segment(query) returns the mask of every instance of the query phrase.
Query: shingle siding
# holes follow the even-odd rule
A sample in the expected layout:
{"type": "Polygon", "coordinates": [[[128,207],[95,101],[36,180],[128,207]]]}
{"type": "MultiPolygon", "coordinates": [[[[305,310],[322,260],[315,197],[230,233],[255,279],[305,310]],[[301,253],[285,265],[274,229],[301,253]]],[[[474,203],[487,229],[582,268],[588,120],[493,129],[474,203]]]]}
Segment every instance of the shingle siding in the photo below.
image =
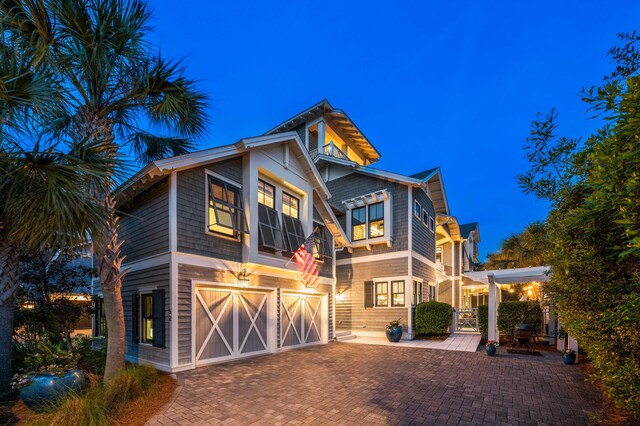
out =
{"type": "MultiPolygon", "coordinates": [[[[412,213],[413,232],[412,241],[412,249],[418,253],[435,262],[435,230],[433,231],[429,230],[428,225],[422,222],[422,218],[418,218],[412,213]]],[[[435,227],[435,211],[433,203],[422,189],[418,188],[413,188],[414,206],[416,201],[420,202],[421,207],[427,211],[430,217],[434,218],[434,229],[435,227]]]]}
{"type": "Polygon", "coordinates": [[[122,247],[123,254],[127,256],[126,262],[130,262],[168,251],[169,247],[168,239],[169,235],[168,210],[168,179],[165,178],[121,207],[120,225],[119,234],[124,243],[122,247]]]}
{"type": "Polygon", "coordinates": [[[169,366],[170,360],[170,346],[172,341],[172,337],[170,331],[170,286],[169,263],[151,268],[129,272],[125,276],[121,290],[125,321],[125,349],[127,355],[140,359],[162,364],[169,366]],[[153,347],[151,344],[133,343],[133,327],[140,327],[140,324],[133,324],[132,310],[133,304],[133,294],[141,289],[150,291],[153,289],[165,289],[165,348],[153,347]]]}
{"type": "Polygon", "coordinates": [[[233,241],[229,239],[215,236],[206,232],[206,225],[208,210],[206,175],[205,170],[209,170],[232,180],[242,185],[242,158],[238,157],[204,166],[182,171],[177,174],[177,243],[178,251],[187,253],[233,261],[242,261],[242,245],[240,241],[233,241]]]}
{"type": "MultiPolygon", "coordinates": [[[[365,248],[354,248],[353,253],[341,252],[338,258],[356,257],[395,252],[408,249],[408,225],[407,221],[408,191],[406,186],[384,179],[355,173],[326,183],[332,195],[332,203],[340,206],[342,201],[381,190],[385,189],[391,194],[392,228],[392,244],[390,248],[385,244],[374,244],[370,251],[365,248]]],[[[342,228],[346,227],[346,216],[338,218],[342,228]]],[[[349,236],[349,229],[344,230],[349,236]]]]}
{"type": "MultiPolygon", "coordinates": [[[[370,308],[364,308],[364,282],[389,277],[398,277],[408,275],[408,257],[371,262],[365,262],[352,265],[341,265],[337,266],[336,276],[337,280],[336,287],[336,294],[343,294],[342,301],[336,301],[336,329],[352,330],[356,334],[358,330],[367,331],[384,331],[386,325],[389,321],[401,318],[401,322],[406,328],[407,322],[407,308],[410,302],[406,295],[406,307],[370,308]]],[[[413,283],[405,282],[405,293],[409,295],[409,287],[413,283]]]]}

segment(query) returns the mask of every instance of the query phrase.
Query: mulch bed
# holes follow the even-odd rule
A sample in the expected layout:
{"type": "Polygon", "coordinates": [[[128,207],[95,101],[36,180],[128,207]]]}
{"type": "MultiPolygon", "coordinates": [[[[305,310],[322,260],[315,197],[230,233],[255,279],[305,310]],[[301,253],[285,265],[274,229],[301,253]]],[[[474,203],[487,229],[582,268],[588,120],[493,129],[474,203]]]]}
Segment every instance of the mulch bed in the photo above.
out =
{"type": "MultiPolygon", "coordinates": [[[[160,374],[155,385],[148,390],[139,398],[126,404],[123,408],[115,412],[108,413],[113,425],[142,426],[150,419],[161,410],[164,405],[171,401],[176,387],[176,382],[170,375],[164,374],[160,374]]],[[[42,421],[43,414],[35,412],[30,409],[20,400],[18,391],[0,398],[0,426],[23,424],[29,424],[35,422],[42,421]]]]}

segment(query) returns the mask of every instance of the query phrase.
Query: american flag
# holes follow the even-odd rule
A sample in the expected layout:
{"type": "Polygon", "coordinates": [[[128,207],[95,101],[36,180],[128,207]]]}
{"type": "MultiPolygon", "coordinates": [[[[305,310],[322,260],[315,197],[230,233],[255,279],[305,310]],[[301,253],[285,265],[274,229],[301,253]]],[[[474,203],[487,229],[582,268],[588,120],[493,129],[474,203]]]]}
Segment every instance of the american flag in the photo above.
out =
{"type": "Polygon", "coordinates": [[[315,235],[313,232],[303,243],[295,253],[294,256],[295,261],[300,268],[303,281],[307,287],[315,287],[318,282],[319,269],[314,255],[313,250],[315,243],[315,235]]]}

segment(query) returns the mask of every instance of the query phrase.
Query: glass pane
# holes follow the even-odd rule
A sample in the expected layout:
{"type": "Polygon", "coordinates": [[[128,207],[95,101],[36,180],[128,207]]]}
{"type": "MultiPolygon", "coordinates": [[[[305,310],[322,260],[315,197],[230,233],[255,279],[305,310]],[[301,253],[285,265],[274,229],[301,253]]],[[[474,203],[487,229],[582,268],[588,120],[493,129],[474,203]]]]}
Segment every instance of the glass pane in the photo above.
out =
{"type": "Polygon", "coordinates": [[[152,296],[150,295],[143,295],[143,317],[151,317],[152,315],[152,296]]]}
{"type": "Polygon", "coordinates": [[[282,212],[286,215],[296,218],[299,218],[299,200],[296,198],[284,192],[283,191],[282,198],[282,212]]]}
{"type": "Polygon", "coordinates": [[[258,199],[259,203],[268,206],[266,207],[274,208],[275,187],[263,181],[259,180],[258,187],[258,199]]]}
{"type": "Polygon", "coordinates": [[[388,286],[386,282],[381,282],[383,283],[376,283],[376,306],[388,306],[388,286]]]}
{"type": "Polygon", "coordinates": [[[393,298],[392,302],[393,306],[404,306],[405,303],[404,298],[404,293],[393,294],[393,298]]]}
{"type": "Polygon", "coordinates": [[[422,209],[419,203],[415,203],[415,207],[414,214],[419,218],[420,218],[422,209]]]}
{"type": "Polygon", "coordinates": [[[361,224],[363,225],[357,225],[353,227],[353,233],[352,231],[354,241],[366,239],[366,229],[365,224],[361,224]]]}
{"type": "Polygon", "coordinates": [[[152,340],[153,338],[153,323],[152,319],[145,319],[144,322],[144,339],[145,341],[152,340]]]}
{"type": "Polygon", "coordinates": [[[404,281],[394,281],[396,282],[392,282],[392,292],[395,293],[404,293],[404,281]]]}
{"type": "Polygon", "coordinates": [[[383,201],[379,203],[373,204],[369,206],[369,221],[373,221],[383,219],[384,215],[384,206],[383,201]]]}
{"type": "Polygon", "coordinates": [[[360,207],[352,210],[352,225],[356,225],[365,224],[366,222],[366,212],[364,207],[360,207]]]}
{"type": "Polygon", "coordinates": [[[369,235],[370,238],[384,236],[384,220],[379,220],[374,222],[370,222],[369,235]]]}
{"type": "Polygon", "coordinates": [[[236,236],[235,231],[231,229],[232,225],[230,221],[231,221],[231,214],[228,207],[224,205],[224,211],[221,204],[217,203],[218,215],[219,220],[220,218],[220,225],[216,221],[215,212],[213,207],[214,206],[210,205],[209,210],[209,220],[210,222],[208,227],[210,232],[215,232],[230,236],[236,236]]]}

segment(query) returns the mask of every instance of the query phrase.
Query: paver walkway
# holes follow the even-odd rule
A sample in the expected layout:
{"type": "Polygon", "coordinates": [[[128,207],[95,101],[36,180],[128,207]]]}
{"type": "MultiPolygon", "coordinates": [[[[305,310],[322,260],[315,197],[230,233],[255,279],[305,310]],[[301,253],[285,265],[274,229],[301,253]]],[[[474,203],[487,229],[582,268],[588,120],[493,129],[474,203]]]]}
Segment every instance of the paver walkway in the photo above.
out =
{"type": "Polygon", "coordinates": [[[360,424],[525,425],[590,424],[588,412],[601,404],[599,393],[585,379],[579,367],[563,365],[560,354],[547,352],[541,357],[504,354],[501,347],[497,356],[488,358],[484,353],[435,350],[419,350],[407,347],[346,344],[331,344],[201,368],[178,374],[179,387],[173,401],[150,424],[228,424],[235,425],[258,424],[272,425],[287,424],[360,424]]]}
{"type": "Polygon", "coordinates": [[[481,340],[481,334],[463,333],[457,333],[443,341],[431,340],[402,340],[396,343],[391,343],[384,337],[367,337],[359,336],[353,339],[345,340],[340,343],[361,344],[367,344],[391,346],[411,347],[416,348],[437,349],[470,352],[476,352],[481,340]]]}

